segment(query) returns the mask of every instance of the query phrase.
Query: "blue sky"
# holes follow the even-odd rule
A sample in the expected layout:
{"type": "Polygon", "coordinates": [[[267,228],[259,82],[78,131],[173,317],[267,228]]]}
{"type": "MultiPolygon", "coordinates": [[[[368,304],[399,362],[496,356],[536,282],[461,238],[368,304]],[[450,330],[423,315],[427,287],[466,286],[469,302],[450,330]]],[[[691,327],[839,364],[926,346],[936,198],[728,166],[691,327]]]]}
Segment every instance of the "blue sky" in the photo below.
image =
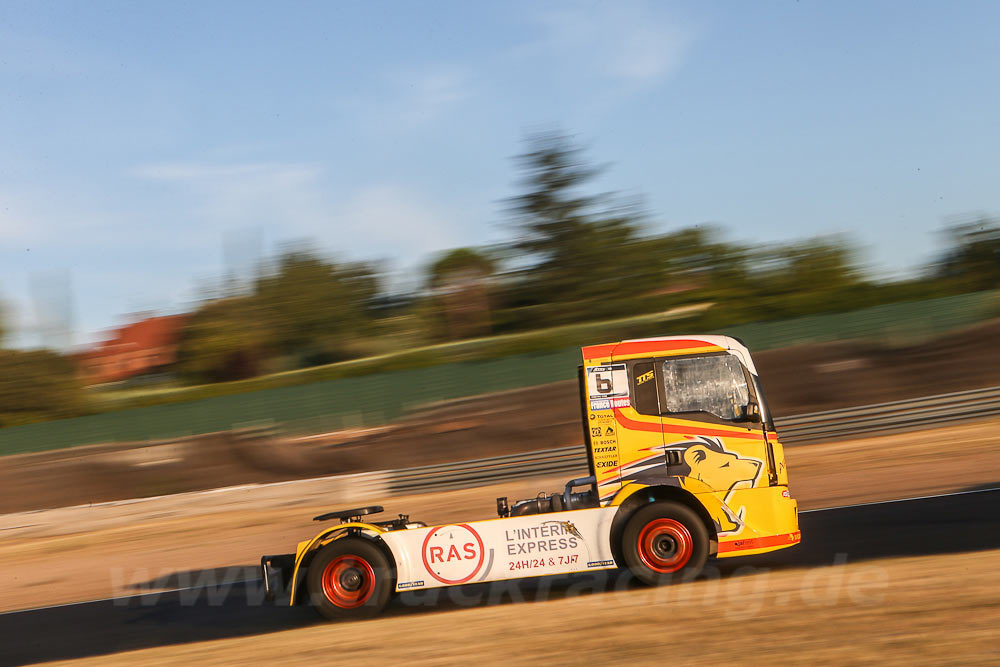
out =
{"type": "Polygon", "coordinates": [[[527,131],[556,127],[578,136],[595,162],[612,164],[597,187],[643,195],[654,233],[709,221],[726,226],[732,238],[777,241],[831,233],[846,233],[861,247],[863,260],[881,274],[904,274],[932,259],[944,221],[980,213],[1000,215],[1000,53],[995,40],[1000,4],[987,2],[398,2],[5,2],[0,5],[0,294],[20,345],[38,342],[38,301],[51,304],[70,284],[75,342],[85,342],[132,311],[185,309],[224,268],[226,244],[237,257],[270,252],[282,241],[307,238],[341,259],[384,259],[399,285],[436,250],[505,239],[501,200],[514,192],[513,156],[527,131]]]}

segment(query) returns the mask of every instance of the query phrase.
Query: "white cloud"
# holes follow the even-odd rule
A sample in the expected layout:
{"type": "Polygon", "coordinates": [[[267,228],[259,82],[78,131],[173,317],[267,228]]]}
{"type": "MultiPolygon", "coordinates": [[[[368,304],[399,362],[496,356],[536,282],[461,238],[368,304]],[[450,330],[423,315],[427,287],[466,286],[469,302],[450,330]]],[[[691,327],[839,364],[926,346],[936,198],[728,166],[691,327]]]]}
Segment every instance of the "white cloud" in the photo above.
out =
{"type": "Polygon", "coordinates": [[[445,114],[453,107],[470,97],[471,93],[466,74],[459,69],[440,67],[414,76],[409,84],[409,91],[402,96],[401,119],[412,125],[431,121],[445,114]]]}
{"type": "Polygon", "coordinates": [[[373,90],[339,98],[336,105],[382,133],[395,128],[410,130],[440,120],[474,95],[470,77],[465,68],[452,65],[433,65],[420,68],[408,65],[381,77],[373,90]]]}
{"type": "Polygon", "coordinates": [[[318,166],[307,164],[258,163],[223,165],[187,163],[147,165],[136,172],[140,177],[181,187],[194,197],[192,203],[194,214],[202,223],[216,230],[257,227],[272,230],[277,241],[306,237],[351,258],[396,257],[409,261],[422,254],[450,246],[456,242],[457,214],[435,203],[408,187],[392,183],[374,183],[336,197],[336,187],[318,166]]]}
{"type": "Polygon", "coordinates": [[[170,184],[183,190],[191,198],[191,214],[202,223],[207,223],[217,230],[229,227],[271,226],[289,223],[311,225],[323,216],[326,208],[319,182],[321,170],[314,165],[302,164],[251,163],[228,165],[188,163],[167,163],[143,166],[135,174],[145,179],[170,184]]]}
{"type": "Polygon", "coordinates": [[[532,18],[542,29],[543,34],[538,40],[519,49],[518,53],[544,62],[551,61],[585,79],[594,76],[637,87],[657,85],[677,69],[695,38],[695,32],[691,27],[665,15],[661,5],[642,2],[618,2],[614,3],[576,3],[559,7],[546,5],[532,18]]]}
{"type": "Polygon", "coordinates": [[[408,258],[450,247],[460,242],[457,231],[458,222],[455,212],[446,210],[407,188],[391,184],[376,184],[362,188],[348,200],[338,217],[346,227],[353,229],[371,250],[381,254],[390,253],[408,258]]]}

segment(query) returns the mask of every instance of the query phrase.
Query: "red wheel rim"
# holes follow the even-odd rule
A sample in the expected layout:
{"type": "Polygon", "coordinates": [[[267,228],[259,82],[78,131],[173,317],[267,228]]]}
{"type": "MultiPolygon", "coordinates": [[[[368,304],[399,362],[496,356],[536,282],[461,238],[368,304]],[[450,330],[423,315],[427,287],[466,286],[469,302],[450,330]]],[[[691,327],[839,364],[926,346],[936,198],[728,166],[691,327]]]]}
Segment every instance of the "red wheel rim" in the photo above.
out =
{"type": "Polygon", "coordinates": [[[670,573],[679,570],[690,560],[693,550],[693,541],[690,533],[684,524],[676,520],[667,518],[658,518],[646,524],[638,536],[638,553],[641,560],[648,568],[658,573],[670,573]]]}
{"type": "Polygon", "coordinates": [[[374,589],[375,575],[372,566],[364,559],[354,555],[340,555],[325,566],[322,576],[322,585],[324,594],[329,601],[340,608],[349,609],[360,607],[370,598],[374,589]]]}

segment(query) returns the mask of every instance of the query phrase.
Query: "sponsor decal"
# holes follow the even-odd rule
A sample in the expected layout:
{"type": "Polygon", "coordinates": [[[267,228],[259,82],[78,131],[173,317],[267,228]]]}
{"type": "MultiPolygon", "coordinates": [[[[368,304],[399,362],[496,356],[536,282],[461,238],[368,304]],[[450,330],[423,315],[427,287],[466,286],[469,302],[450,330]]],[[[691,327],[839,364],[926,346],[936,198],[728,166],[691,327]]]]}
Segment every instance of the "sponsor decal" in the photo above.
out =
{"type": "Polygon", "coordinates": [[[630,407],[630,398],[626,396],[627,397],[623,397],[608,399],[599,399],[590,401],[591,409],[593,411],[610,410],[615,408],[630,407]]]}
{"type": "Polygon", "coordinates": [[[587,368],[587,377],[588,397],[590,402],[591,410],[607,410],[618,407],[630,407],[628,375],[625,364],[607,364],[609,365],[592,366],[587,368]]]}
{"type": "Polygon", "coordinates": [[[422,547],[422,556],[424,567],[433,578],[444,584],[460,584],[471,580],[483,566],[485,551],[482,539],[475,529],[467,524],[441,526],[430,531],[425,538],[422,547]]]}
{"type": "Polygon", "coordinates": [[[504,533],[507,555],[511,557],[508,561],[508,571],[533,570],[578,564],[581,559],[579,553],[570,553],[585,545],[582,534],[571,521],[545,521],[538,525],[506,529],[504,533]]]}
{"type": "Polygon", "coordinates": [[[600,561],[591,561],[587,563],[587,568],[606,567],[615,566],[615,560],[602,560],[600,561]]]}
{"type": "Polygon", "coordinates": [[[756,538],[749,538],[730,541],[724,541],[720,542],[718,547],[719,553],[755,549],[783,546],[797,543],[801,541],[801,533],[797,531],[792,533],[756,538]]]}
{"type": "Polygon", "coordinates": [[[417,581],[403,582],[399,582],[397,585],[397,589],[409,589],[418,587],[422,587],[426,584],[422,579],[417,581]]]}
{"type": "Polygon", "coordinates": [[[571,522],[548,521],[539,525],[520,528],[511,528],[504,531],[506,543],[507,555],[533,554],[575,549],[582,538],[579,532],[571,522]]]}
{"type": "Polygon", "coordinates": [[[636,385],[640,386],[649,381],[653,379],[655,373],[651,370],[647,372],[640,375],[636,378],[636,385]]]}

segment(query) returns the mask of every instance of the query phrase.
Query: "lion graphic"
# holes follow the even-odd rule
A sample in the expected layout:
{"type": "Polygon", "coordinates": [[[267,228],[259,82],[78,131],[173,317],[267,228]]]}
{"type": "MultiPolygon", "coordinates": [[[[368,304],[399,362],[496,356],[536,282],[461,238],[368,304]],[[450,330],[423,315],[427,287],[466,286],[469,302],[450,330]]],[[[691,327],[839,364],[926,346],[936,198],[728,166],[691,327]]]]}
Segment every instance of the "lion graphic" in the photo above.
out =
{"type": "Polygon", "coordinates": [[[681,463],[670,466],[668,471],[667,457],[654,456],[621,468],[621,479],[623,483],[629,481],[650,485],[657,484],[672,484],[687,488],[690,480],[696,480],[714,491],[723,492],[723,510],[728,514],[729,526],[717,521],[718,532],[723,533],[737,532],[742,528],[744,507],[734,513],[728,506],[729,497],[738,485],[745,484],[747,489],[753,487],[763,466],[761,461],[741,456],[726,449],[719,438],[701,436],[655,448],[665,452],[676,451],[681,463]]]}

